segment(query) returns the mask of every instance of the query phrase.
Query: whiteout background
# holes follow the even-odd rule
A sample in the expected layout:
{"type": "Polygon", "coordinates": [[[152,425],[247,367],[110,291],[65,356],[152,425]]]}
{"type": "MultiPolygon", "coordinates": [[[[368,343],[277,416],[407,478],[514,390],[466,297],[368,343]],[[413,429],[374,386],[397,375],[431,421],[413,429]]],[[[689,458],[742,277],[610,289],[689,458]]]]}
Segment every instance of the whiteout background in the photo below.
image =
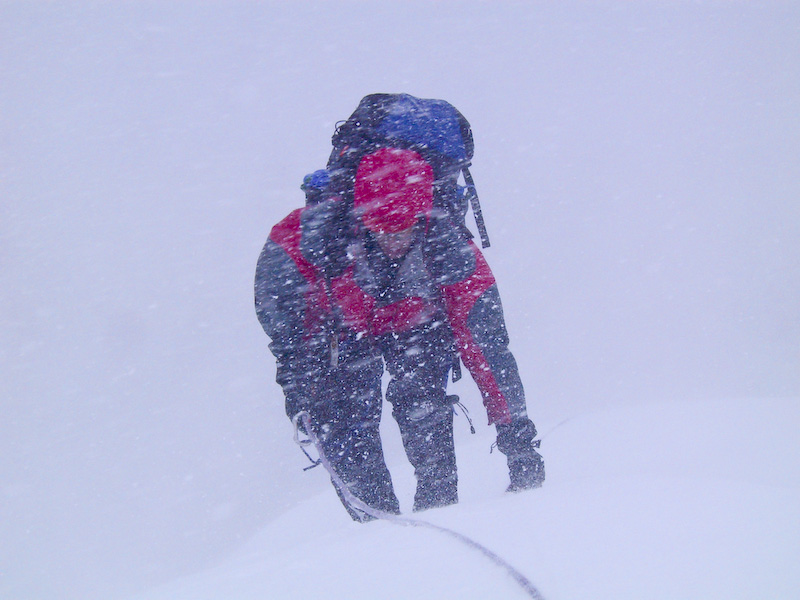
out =
{"type": "MultiPolygon", "coordinates": [[[[541,432],[554,431],[548,453],[553,492],[506,498],[470,494],[469,462],[481,459],[491,438],[473,386],[459,388],[483,432],[463,451],[488,442],[462,459],[462,522],[514,527],[493,516],[493,507],[511,504],[575,524],[561,502],[549,511],[535,503],[558,491],[558,477],[599,449],[592,472],[615,471],[623,457],[679,443],[691,432],[687,465],[719,453],[720,427],[731,451],[762,458],[744,471],[745,483],[759,477],[757,467],[777,470],[765,483],[798,495],[797,453],[791,434],[800,424],[800,7],[795,2],[0,2],[0,598],[65,600],[119,598],[193,572],[207,570],[249,542],[271,561],[270,548],[258,539],[292,531],[285,523],[306,523],[322,510],[335,540],[340,527],[356,536],[320,472],[301,474],[302,458],[292,444],[273,364],[251,306],[254,263],[272,224],[302,202],[302,175],[325,165],[336,120],[347,118],[363,95],[381,90],[448,99],[472,122],[476,143],[474,174],[494,246],[486,253],[499,281],[515,352],[541,432]],[[669,425],[660,437],[645,435],[654,415],[643,407],[678,407],[658,421],[669,425]],[[575,428],[587,415],[617,415],[575,428]]],[[[590,562],[580,555],[545,551],[529,564],[560,564],[578,580],[590,562]]],[[[562,489],[562,499],[602,502],[596,488],[562,489]]],[[[795,545],[778,545],[763,565],[775,565],[775,556],[798,557],[795,545]]],[[[547,591],[572,597],[555,574],[547,591]]],[[[777,513],[797,531],[798,510],[777,513]]],[[[403,455],[388,449],[400,480],[403,455]]],[[[780,570],[768,578],[792,589],[780,570]]],[[[501,462],[474,473],[502,472],[501,462]]],[[[701,485],[686,497],[709,497],[701,485]]],[[[387,422],[387,445],[396,442],[387,422]]]]}

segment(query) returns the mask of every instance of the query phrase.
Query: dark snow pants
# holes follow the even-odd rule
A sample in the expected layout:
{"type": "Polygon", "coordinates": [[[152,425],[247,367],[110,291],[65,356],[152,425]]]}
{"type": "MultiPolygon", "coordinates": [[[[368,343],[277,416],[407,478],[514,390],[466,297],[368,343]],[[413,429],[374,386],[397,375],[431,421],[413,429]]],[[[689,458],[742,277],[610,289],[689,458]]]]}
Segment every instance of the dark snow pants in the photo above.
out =
{"type": "MultiPolygon", "coordinates": [[[[390,475],[385,463],[379,431],[382,404],[381,381],[383,366],[380,355],[369,341],[352,339],[341,342],[338,368],[332,368],[323,379],[315,404],[310,410],[313,426],[321,441],[326,456],[351,493],[371,507],[390,513],[399,514],[399,504],[394,492],[390,475]]],[[[365,516],[348,505],[340,490],[336,488],[342,502],[354,520],[368,520],[365,516]]]]}
{"type": "Polygon", "coordinates": [[[453,407],[446,397],[447,378],[454,359],[452,334],[442,319],[404,332],[385,334],[377,340],[391,378],[387,391],[387,400],[393,405],[393,416],[398,424],[406,454],[415,471],[417,486],[413,510],[417,511],[457,503],[457,475],[453,436],[453,407]]]}

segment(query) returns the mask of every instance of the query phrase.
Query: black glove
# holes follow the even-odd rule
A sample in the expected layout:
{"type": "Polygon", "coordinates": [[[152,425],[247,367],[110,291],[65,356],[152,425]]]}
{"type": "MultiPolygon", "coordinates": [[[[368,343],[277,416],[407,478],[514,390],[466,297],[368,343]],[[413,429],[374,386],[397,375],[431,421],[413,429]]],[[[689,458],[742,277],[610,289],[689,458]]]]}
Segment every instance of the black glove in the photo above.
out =
{"type": "Polygon", "coordinates": [[[325,376],[323,361],[312,348],[307,345],[299,349],[281,354],[278,363],[276,379],[283,389],[285,400],[285,410],[287,415],[291,420],[299,412],[306,411],[313,415],[315,411],[315,404],[318,400],[320,386],[325,376]]]}
{"type": "Polygon", "coordinates": [[[513,420],[509,425],[497,425],[497,448],[506,455],[510,478],[510,484],[507,491],[514,492],[540,487],[543,483],[545,478],[544,460],[535,449],[539,443],[533,441],[537,431],[531,420],[526,417],[513,420]]]}
{"type": "Polygon", "coordinates": [[[499,424],[496,426],[497,432],[497,446],[500,451],[507,456],[523,453],[530,449],[533,449],[533,441],[536,434],[536,428],[531,420],[527,418],[518,418],[507,424],[499,424]]]}
{"type": "Polygon", "coordinates": [[[308,407],[308,402],[303,398],[295,394],[286,395],[285,402],[286,415],[291,419],[301,411],[307,411],[308,407]]]}

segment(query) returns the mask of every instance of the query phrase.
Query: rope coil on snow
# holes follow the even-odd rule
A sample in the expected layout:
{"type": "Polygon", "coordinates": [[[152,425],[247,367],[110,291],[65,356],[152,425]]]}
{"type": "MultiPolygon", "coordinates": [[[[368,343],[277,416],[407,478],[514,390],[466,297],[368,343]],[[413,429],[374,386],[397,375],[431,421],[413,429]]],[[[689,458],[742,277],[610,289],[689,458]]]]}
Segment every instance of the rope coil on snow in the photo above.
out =
{"type": "Polygon", "coordinates": [[[350,507],[374,518],[388,521],[399,525],[425,527],[447,534],[474,549],[479,551],[496,565],[504,569],[529,596],[536,600],[545,600],[540,593],[526,577],[501,557],[484,546],[459,532],[425,521],[403,517],[373,508],[368,505],[352,493],[344,482],[335,471],[324,453],[321,443],[311,427],[310,414],[305,411],[301,411],[293,417],[292,421],[295,429],[294,436],[294,441],[302,447],[311,443],[315,446],[319,454],[319,460],[329,473],[333,481],[350,507]],[[301,421],[310,440],[300,440],[298,434],[301,421]]]}

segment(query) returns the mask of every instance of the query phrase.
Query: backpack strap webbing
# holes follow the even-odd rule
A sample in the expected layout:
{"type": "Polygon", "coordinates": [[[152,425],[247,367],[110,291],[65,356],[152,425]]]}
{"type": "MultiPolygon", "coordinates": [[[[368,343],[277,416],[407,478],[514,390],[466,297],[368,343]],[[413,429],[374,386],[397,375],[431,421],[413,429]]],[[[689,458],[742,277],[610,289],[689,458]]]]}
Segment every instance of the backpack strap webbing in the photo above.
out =
{"type": "Polygon", "coordinates": [[[463,167],[462,171],[467,188],[467,192],[481,240],[482,248],[488,248],[490,245],[488,234],[482,214],[479,200],[473,179],[467,167],[463,167]]]}

